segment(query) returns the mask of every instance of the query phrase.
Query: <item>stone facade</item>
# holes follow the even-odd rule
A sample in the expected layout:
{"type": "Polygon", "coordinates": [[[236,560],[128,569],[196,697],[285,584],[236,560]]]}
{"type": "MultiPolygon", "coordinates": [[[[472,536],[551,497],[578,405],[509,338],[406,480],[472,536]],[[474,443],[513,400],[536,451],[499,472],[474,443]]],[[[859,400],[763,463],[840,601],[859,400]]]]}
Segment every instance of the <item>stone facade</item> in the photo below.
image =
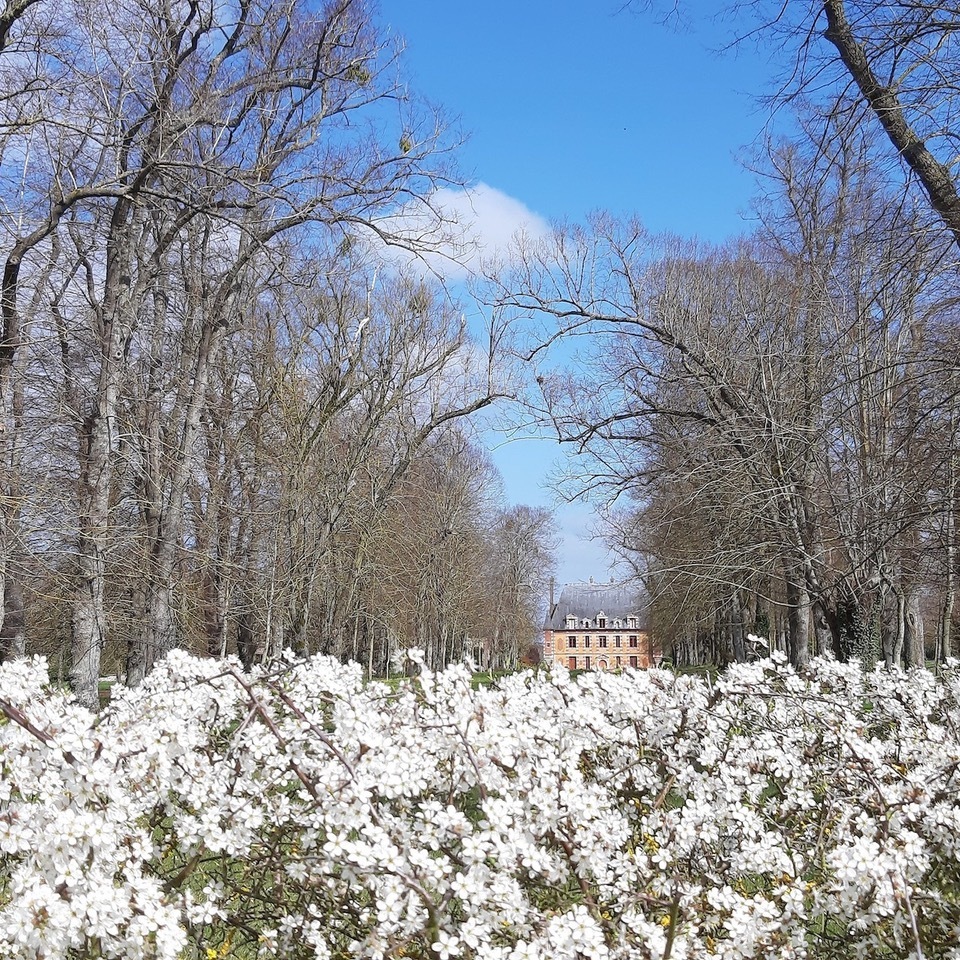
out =
{"type": "Polygon", "coordinates": [[[643,629],[639,597],[635,588],[616,584],[599,584],[592,582],[565,585],[557,602],[552,603],[544,624],[544,657],[573,669],[611,669],[644,668],[659,663],[660,656],[648,632],[643,629]]]}

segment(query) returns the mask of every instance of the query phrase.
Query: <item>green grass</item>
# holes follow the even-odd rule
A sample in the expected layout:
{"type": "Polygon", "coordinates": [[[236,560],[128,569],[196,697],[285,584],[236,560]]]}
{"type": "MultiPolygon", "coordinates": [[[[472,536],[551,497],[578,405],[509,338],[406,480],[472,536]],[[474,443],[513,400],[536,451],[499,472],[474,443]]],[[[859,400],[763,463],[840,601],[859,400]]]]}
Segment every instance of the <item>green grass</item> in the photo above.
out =
{"type": "Polygon", "coordinates": [[[473,689],[478,689],[483,686],[491,686],[503,677],[519,671],[526,668],[518,668],[518,670],[479,672],[473,674],[471,682],[473,689]]]}

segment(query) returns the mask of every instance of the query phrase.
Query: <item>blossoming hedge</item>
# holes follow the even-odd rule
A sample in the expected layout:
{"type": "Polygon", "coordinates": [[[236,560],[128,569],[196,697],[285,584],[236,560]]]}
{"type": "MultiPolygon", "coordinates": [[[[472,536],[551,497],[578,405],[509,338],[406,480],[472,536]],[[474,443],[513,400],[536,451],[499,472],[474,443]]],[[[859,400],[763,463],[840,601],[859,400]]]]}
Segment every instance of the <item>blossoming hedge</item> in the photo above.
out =
{"type": "Polygon", "coordinates": [[[7,957],[422,957],[545,958],[854,957],[960,957],[960,805],[959,677],[860,671],[856,666],[818,660],[803,678],[778,659],[732,668],[715,684],[658,671],[584,675],[573,681],[565,671],[510,676],[495,688],[472,689],[466,668],[421,673],[398,688],[363,681],[358,668],[320,657],[246,675],[237,664],[174,654],[138,690],[122,692],[98,719],[49,686],[41,660],[4,664],[0,673],[0,922],[0,955],[7,957]]]}

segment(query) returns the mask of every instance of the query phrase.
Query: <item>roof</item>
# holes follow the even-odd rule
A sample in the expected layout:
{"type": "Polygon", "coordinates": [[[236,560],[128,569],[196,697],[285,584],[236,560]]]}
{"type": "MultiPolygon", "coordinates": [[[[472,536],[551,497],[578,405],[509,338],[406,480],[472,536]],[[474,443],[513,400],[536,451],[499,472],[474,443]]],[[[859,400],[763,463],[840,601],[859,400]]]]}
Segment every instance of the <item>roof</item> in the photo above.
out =
{"type": "Polygon", "coordinates": [[[624,619],[629,616],[640,617],[642,610],[642,591],[636,584],[601,584],[590,582],[564,585],[558,601],[548,613],[544,623],[544,630],[562,630],[566,628],[565,620],[568,615],[574,615],[578,620],[587,619],[594,620],[601,611],[609,621],[615,619],[624,619]]]}

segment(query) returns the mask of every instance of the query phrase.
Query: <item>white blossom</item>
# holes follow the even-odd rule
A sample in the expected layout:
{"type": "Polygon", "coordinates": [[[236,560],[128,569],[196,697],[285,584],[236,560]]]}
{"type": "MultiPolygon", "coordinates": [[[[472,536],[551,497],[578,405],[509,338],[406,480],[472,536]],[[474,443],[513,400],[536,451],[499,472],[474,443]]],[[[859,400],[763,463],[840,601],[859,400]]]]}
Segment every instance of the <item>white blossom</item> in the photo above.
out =
{"type": "Polygon", "coordinates": [[[819,660],[800,676],[780,656],[731,668],[713,684],[656,670],[580,676],[575,683],[563,669],[509,676],[498,686],[474,690],[463,666],[433,674],[416,651],[402,655],[413,676],[396,689],[363,681],[361,669],[319,656],[245,674],[235,661],[200,660],[176,651],[138,689],[122,691],[99,719],[48,686],[42,660],[24,660],[0,665],[0,696],[24,722],[0,722],[0,952],[8,958],[62,958],[91,953],[120,958],[177,958],[190,942],[209,954],[296,958],[411,956],[623,960],[648,957],[707,958],[912,955],[953,957],[960,920],[960,806],[958,802],[960,684],[955,663],[938,679],[819,660]]]}

